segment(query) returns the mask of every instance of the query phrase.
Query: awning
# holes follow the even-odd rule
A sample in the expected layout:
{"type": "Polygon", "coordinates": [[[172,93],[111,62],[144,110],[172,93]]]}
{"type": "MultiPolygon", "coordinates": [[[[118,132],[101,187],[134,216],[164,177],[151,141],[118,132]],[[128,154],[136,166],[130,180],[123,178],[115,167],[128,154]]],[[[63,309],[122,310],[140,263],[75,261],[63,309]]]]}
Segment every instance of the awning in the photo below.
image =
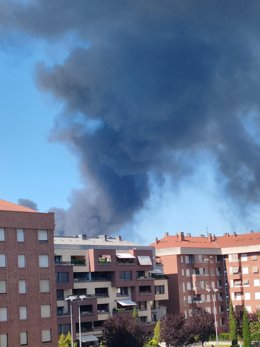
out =
{"type": "Polygon", "coordinates": [[[127,253],[116,253],[116,257],[118,258],[125,259],[130,259],[137,258],[131,254],[127,253]]]}
{"type": "Polygon", "coordinates": [[[150,257],[148,256],[138,256],[138,260],[140,265],[152,265],[152,261],[150,257]]]}
{"type": "Polygon", "coordinates": [[[131,300],[130,299],[127,299],[123,300],[117,300],[117,303],[123,306],[136,306],[137,304],[131,300]]]}
{"type": "Polygon", "coordinates": [[[85,336],[81,336],[81,342],[85,343],[86,342],[91,342],[98,341],[97,337],[93,335],[87,335],[85,336]]]}
{"type": "Polygon", "coordinates": [[[159,274],[164,275],[164,273],[159,269],[156,269],[156,268],[148,272],[151,274],[159,274]]]}

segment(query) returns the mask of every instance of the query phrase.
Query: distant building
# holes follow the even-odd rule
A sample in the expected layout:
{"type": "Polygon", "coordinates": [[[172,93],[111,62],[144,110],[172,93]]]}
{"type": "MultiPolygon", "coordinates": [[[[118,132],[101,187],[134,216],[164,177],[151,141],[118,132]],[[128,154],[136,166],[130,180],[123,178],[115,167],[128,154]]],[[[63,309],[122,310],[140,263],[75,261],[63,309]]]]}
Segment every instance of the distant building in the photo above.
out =
{"type": "Polygon", "coordinates": [[[210,313],[214,313],[214,305],[219,330],[225,330],[228,326],[228,306],[231,299],[234,306],[239,305],[245,306],[248,312],[254,312],[260,309],[260,232],[252,232],[247,234],[227,234],[217,237],[213,235],[194,237],[189,234],[179,233],[175,236],[171,236],[167,234],[160,240],[157,239],[154,244],[156,256],[160,259],[164,267],[164,272],[169,276],[169,300],[164,302],[169,312],[182,312],[187,316],[196,308],[201,307],[205,309],[210,313]]]}
{"type": "Polygon", "coordinates": [[[42,346],[47,347],[57,346],[57,329],[55,283],[53,235],[54,225],[54,217],[53,213],[41,213],[28,208],[0,200],[0,347],[14,347],[19,346],[38,347],[42,346]]]}
{"type": "Polygon", "coordinates": [[[102,334],[102,327],[105,320],[112,315],[132,314],[134,308],[137,308],[139,319],[153,329],[155,321],[166,314],[166,307],[161,302],[168,300],[168,290],[167,279],[160,268],[156,268],[153,247],[141,246],[123,240],[119,237],[114,238],[105,236],[93,237],[87,237],[83,234],[76,237],[54,237],[57,293],[58,334],[65,333],[71,330],[70,326],[72,317],[72,327],[74,339],[79,339],[79,318],[81,322],[82,342],[94,343],[102,334]],[[72,312],[69,310],[72,304],[72,312]],[[69,299],[74,299],[71,303],[69,299]]]}

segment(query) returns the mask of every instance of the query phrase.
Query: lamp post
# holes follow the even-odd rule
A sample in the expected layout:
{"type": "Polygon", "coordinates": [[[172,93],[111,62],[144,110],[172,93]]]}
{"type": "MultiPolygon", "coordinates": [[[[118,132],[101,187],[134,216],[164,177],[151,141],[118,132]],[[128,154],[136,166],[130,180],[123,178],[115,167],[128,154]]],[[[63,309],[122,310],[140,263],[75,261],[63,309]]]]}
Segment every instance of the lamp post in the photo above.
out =
{"type": "Polygon", "coordinates": [[[214,288],[207,287],[206,289],[208,292],[212,294],[213,307],[214,315],[214,321],[215,329],[216,341],[217,347],[219,346],[218,335],[217,321],[216,312],[216,307],[215,303],[216,299],[216,294],[218,291],[218,289],[214,288]]]}
{"type": "Polygon", "coordinates": [[[70,303],[70,318],[71,332],[70,330],[71,336],[71,347],[73,347],[73,321],[72,302],[77,299],[77,296],[71,295],[69,297],[65,298],[65,301],[69,301],[70,303]]]}
{"type": "MultiPolygon", "coordinates": [[[[79,347],[82,347],[81,334],[81,318],[80,303],[78,306],[78,311],[79,327],[79,347]]],[[[85,295],[81,295],[78,297],[81,301],[82,300],[86,299],[86,296],[85,295]]]]}

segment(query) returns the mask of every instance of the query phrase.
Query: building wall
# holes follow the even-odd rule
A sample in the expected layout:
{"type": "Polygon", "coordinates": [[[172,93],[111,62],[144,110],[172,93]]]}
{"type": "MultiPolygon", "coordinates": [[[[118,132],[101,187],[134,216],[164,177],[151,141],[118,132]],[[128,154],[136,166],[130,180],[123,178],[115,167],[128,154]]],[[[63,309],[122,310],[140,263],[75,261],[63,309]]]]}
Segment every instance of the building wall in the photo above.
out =
{"type": "Polygon", "coordinates": [[[5,336],[7,336],[8,346],[20,346],[20,333],[27,335],[28,347],[43,346],[48,347],[57,345],[57,330],[55,285],[53,236],[54,222],[54,215],[51,213],[45,214],[33,212],[0,211],[0,231],[4,236],[4,240],[0,241],[0,257],[6,257],[6,264],[0,266],[0,277],[1,285],[6,282],[6,293],[0,293],[0,336],[4,347],[5,336]],[[49,280],[49,291],[41,294],[40,285],[40,280],[49,280]],[[51,334],[51,342],[42,342],[41,337],[44,330],[50,330],[51,334]],[[38,230],[46,230],[47,234],[47,241],[38,241],[38,230]],[[39,255],[49,260],[46,267],[40,267],[39,262],[39,255]],[[23,230],[24,236],[24,241],[17,241],[17,229],[23,230]],[[43,319],[41,309],[49,311],[49,307],[51,311],[43,314],[49,316],[43,319]],[[25,285],[25,293],[19,293],[21,289],[25,285]],[[7,313],[7,317],[5,317],[5,309],[7,313]]]}
{"type": "MultiPolygon", "coordinates": [[[[71,294],[84,293],[87,298],[81,301],[76,300],[75,305],[90,305],[89,300],[92,300],[92,313],[86,319],[82,317],[82,330],[82,334],[93,334],[99,336],[102,334],[102,324],[109,316],[114,315],[132,313],[134,306],[123,306],[118,302],[130,300],[137,304],[139,319],[150,323],[153,331],[154,325],[153,320],[165,314],[166,310],[161,301],[168,298],[168,290],[167,279],[163,279],[157,280],[149,276],[149,271],[152,271],[154,267],[154,255],[153,250],[149,247],[138,248],[129,246],[124,248],[120,243],[120,239],[118,239],[119,244],[110,246],[102,244],[92,245],[85,243],[85,247],[79,244],[73,250],[73,243],[66,247],[56,238],[56,245],[55,254],[64,265],[71,266],[74,278],[73,283],[68,284],[64,284],[64,299],[71,294]],[[117,252],[132,255],[131,260],[120,260],[117,256],[117,252]],[[79,265],[71,264],[71,260],[76,256],[80,259],[84,258],[83,264],[79,265]],[[149,257],[150,264],[141,265],[138,257],[149,257]],[[155,281],[156,285],[166,287],[161,293],[155,294],[155,281]],[[83,276],[80,280],[76,280],[76,276],[83,276]],[[123,280],[122,276],[124,272],[126,276],[123,280]],[[89,324],[83,324],[87,320],[89,324]]],[[[59,332],[62,332],[62,326],[70,330],[70,324],[69,303],[58,300],[57,305],[64,308],[64,315],[58,315],[59,332]]],[[[74,340],[78,337],[78,331],[77,327],[78,319],[74,313],[73,320],[73,326],[74,340]]],[[[57,264],[57,272],[63,264],[57,264]]],[[[158,291],[162,288],[157,287],[158,291]]]]}

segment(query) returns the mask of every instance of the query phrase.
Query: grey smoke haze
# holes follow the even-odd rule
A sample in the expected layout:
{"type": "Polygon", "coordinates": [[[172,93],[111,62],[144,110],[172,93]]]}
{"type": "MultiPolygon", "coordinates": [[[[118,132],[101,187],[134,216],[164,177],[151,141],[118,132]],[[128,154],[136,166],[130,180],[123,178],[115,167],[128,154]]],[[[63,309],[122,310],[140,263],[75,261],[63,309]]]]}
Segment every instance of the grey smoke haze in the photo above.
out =
{"type": "Polygon", "coordinates": [[[196,156],[206,153],[217,169],[220,189],[224,188],[227,195],[238,206],[254,206],[260,203],[259,116],[260,94],[260,49],[259,45],[260,25],[260,1],[231,1],[141,0],[137,1],[127,0],[94,1],[86,0],[69,2],[62,0],[35,1],[23,5],[8,1],[1,4],[0,19],[3,33],[13,27],[37,39],[52,41],[56,44],[70,33],[75,34],[75,47],[68,52],[63,63],[51,66],[41,63],[37,67],[36,71],[38,87],[52,95],[64,105],[64,112],[58,116],[51,136],[52,140],[64,142],[80,159],[81,176],[86,187],[71,194],[69,211],[57,209],[57,232],[73,233],[86,231],[90,235],[113,232],[132,219],[135,213],[143,208],[150,194],[151,176],[159,181],[166,175],[171,175],[175,185],[196,168],[196,156]]]}
{"type": "Polygon", "coordinates": [[[26,207],[30,208],[34,210],[38,210],[37,202],[36,204],[34,201],[27,199],[23,198],[19,198],[21,199],[18,199],[18,204],[23,206],[26,207]]]}

